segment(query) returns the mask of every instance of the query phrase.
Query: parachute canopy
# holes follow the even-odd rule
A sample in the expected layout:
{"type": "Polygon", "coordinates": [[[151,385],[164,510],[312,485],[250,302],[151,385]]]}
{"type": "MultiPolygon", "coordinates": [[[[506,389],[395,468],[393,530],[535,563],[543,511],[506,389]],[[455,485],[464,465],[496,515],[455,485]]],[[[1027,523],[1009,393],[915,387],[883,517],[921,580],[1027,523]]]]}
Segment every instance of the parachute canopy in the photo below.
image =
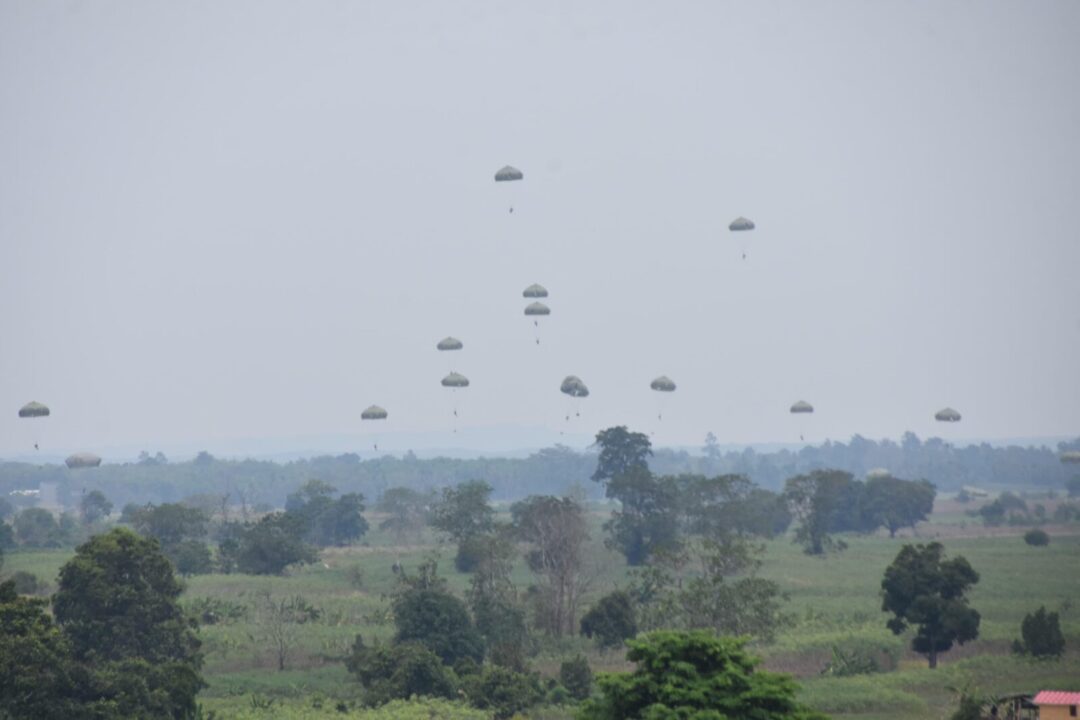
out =
{"type": "Polygon", "coordinates": [[[548,297],[548,291],[542,286],[538,284],[532,284],[523,291],[523,297],[528,298],[543,298],[548,297]]]}
{"type": "Polygon", "coordinates": [[[587,387],[580,378],[569,374],[562,382],[560,388],[561,392],[572,397],[581,398],[588,397],[589,391],[587,387]]]}
{"type": "Polygon", "coordinates": [[[468,387],[469,385],[469,380],[464,376],[456,372],[452,372],[441,380],[441,384],[445,387],[455,388],[468,387]]]}
{"type": "Polygon", "coordinates": [[[437,349],[440,351],[452,351],[461,350],[463,347],[463,343],[459,340],[453,337],[448,336],[442,340],[437,344],[437,349]]]}
{"type": "Polygon", "coordinates": [[[753,230],[755,226],[754,222],[744,217],[740,216],[731,222],[729,226],[729,231],[744,231],[753,230]]]}
{"type": "Polygon", "coordinates": [[[878,479],[882,478],[891,477],[890,471],[884,468],[874,468],[868,471],[866,475],[867,479],[878,479]]]}
{"type": "Polygon", "coordinates": [[[1065,451],[1060,454],[1060,459],[1062,463],[1080,463],[1080,451],[1065,451]]]}
{"type": "Polygon", "coordinates": [[[954,409],[947,407],[935,413],[935,419],[940,422],[957,422],[961,420],[961,414],[954,409]]]}
{"type": "Polygon", "coordinates": [[[650,385],[652,390],[662,392],[673,392],[676,388],[676,384],[671,379],[666,376],[660,376],[652,381],[650,385]]]}
{"type": "Polygon", "coordinates": [[[388,412],[383,408],[374,404],[361,412],[361,420],[382,420],[388,418],[388,412]]]}
{"type": "Polygon", "coordinates": [[[500,169],[495,175],[495,181],[498,182],[523,180],[523,174],[520,170],[508,165],[500,169]]]}
{"type": "Polygon", "coordinates": [[[68,457],[65,461],[67,467],[73,469],[93,467],[99,467],[103,459],[92,453],[76,453],[68,457]]]}
{"type": "Polygon", "coordinates": [[[800,400],[793,404],[790,408],[790,413],[796,414],[801,413],[814,413],[814,408],[810,403],[800,400]]]}
{"type": "Polygon", "coordinates": [[[28,418],[45,417],[50,415],[50,409],[45,405],[36,401],[32,401],[23,406],[19,411],[18,415],[22,418],[28,418]]]}
{"type": "Polygon", "coordinates": [[[543,316],[550,315],[550,308],[541,302],[534,302],[525,307],[524,314],[527,316],[543,316]]]}

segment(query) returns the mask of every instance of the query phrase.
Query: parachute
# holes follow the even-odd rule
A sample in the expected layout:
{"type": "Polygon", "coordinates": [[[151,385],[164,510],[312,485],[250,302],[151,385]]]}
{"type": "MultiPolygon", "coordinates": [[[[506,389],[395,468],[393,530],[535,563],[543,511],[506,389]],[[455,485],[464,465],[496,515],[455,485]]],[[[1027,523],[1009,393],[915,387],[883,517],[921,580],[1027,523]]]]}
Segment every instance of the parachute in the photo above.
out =
{"type": "MultiPolygon", "coordinates": [[[[754,230],[755,226],[754,222],[744,217],[740,216],[729,224],[729,230],[733,232],[746,233],[744,232],[754,230]]],[[[745,234],[739,235],[739,248],[741,252],[743,261],[746,259],[749,248],[749,236],[745,234]]]]}
{"type": "MultiPolygon", "coordinates": [[[[50,409],[45,405],[35,401],[31,401],[25,405],[18,411],[19,418],[32,419],[50,416],[50,409]]],[[[39,449],[40,441],[40,428],[36,426],[33,435],[33,442],[35,450],[39,449]]]]}
{"type": "Polygon", "coordinates": [[[589,390],[582,380],[576,376],[569,375],[561,382],[560,391],[565,394],[575,398],[583,398],[589,396],[589,390]]]}
{"type": "Polygon", "coordinates": [[[66,458],[65,463],[68,468],[73,469],[96,467],[100,466],[103,459],[92,453],[76,453],[66,458]]]}
{"type": "Polygon", "coordinates": [[[444,387],[455,388],[469,387],[469,380],[464,376],[456,372],[452,372],[442,379],[441,383],[444,387]]]}
{"type": "Polygon", "coordinates": [[[452,351],[461,350],[463,347],[463,343],[457,339],[449,336],[441,340],[437,345],[437,349],[440,351],[452,351]]]}
{"type": "Polygon", "coordinates": [[[1060,454],[1060,462],[1068,464],[1080,464],[1080,451],[1065,451],[1060,454]]]}
{"type": "Polygon", "coordinates": [[[388,416],[388,412],[382,407],[376,405],[372,405],[361,412],[361,420],[385,420],[388,416]]]}
{"type": "Polygon", "coordinates": [[[534,302],[525,307],[524,314],[527,316],[545,316],[550,315],[550,308],[541,302],[534,302]]]}
{"type": "Polygon", "coordinates": [[[652,381],[650,385],[652,390],[660,392],[672,392],[676,390],[676,384],[671,379],[666,376],[660,376],[652,381]]]}
{"type": "Polygon", "coordinates": [[[959,422],[961,419],[961,415],[957,410],[947,407],[935,413],[935,419],[940,422],[959,422]]]}
{"type": "MultiPolygon", "coordinates": [[[[535,330],[535,341],[538,346],[540,344],[539,329],[539,321],[540,317],[550,315],[550,308],[546,305],[538,301],[528,304],[524,310],[525,315],[533,318],[533,323],[535,330]]],[[[543,292],[546,294],[546,290],[543,292]]]]}
{"type": "Polygon", "coordinates": [[[528,298],[544,298],[548,297],[548,290],[539,284],[532,284],[523,291],[523,297],[528,298]]]}
{"type": "Polygon", "coordinates": [[[495,177],[495,182],[518,181],[523,179],[523,173],[519,170],[511,166],[507,165],[496,172],[495,177]]]}
{"type": "Polygon", "coordinates": [[[45,405],[36,401],[32,401],[23,406],[20,410],[18,414],[20,418],[31,418],[46,417],[50,415],[50,409],[45,405]]]}
{"type": "Polygon", "coordinates": [[[793,404],[790,409],[790,413],[794,414],[807,413],[814,413],[814,408],[810,403],[800,400],[793,404]]]}

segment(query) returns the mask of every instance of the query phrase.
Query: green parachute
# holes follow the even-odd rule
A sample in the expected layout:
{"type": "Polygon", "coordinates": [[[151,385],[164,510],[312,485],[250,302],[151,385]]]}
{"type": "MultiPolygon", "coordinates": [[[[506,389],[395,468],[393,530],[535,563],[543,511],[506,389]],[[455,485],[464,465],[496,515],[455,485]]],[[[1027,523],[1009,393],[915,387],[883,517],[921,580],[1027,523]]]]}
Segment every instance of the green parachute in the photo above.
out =
{"type": "Polygon", "coordinates": [[[544,298],[548,297],[548,290],[541,285],[534,283],[526,288],[523,292],[523,297],[528,298],[544,298]]]}
{"type": "Polygon", "coordinates": [[[35,401],[31,401],[25,405],[19,410],[18,414],[20,418],[33,418],[46,417],[50,415],[50,409],[45,405],[35,401]]]}
{"type": "Polygon", "coordinates": [[[452,351],[461,350],[463,347],[463,343],[459,340],[453,337],[448,336],[442,340],[437,344],[437,349],[440,351],[452,351]]]}
{"type": "Polygon", "coordinates": [[[790,414],[814,413],[814,407],[809,403],[801,400],[794,403],[790,408],[790,414]]]}
{"type": "Polygon", "coordinates": [[[372,405],[361,412],[361,420],[385,420],[388,416],[388,412],[383,408],[377,405],[372,405]]]}
{"type": "Polygon", "coordinates": [[[507,165],[496,172],[495,177],[495,182],[519,181],[523,179],[523,172],[511,166],[507,165]]]}

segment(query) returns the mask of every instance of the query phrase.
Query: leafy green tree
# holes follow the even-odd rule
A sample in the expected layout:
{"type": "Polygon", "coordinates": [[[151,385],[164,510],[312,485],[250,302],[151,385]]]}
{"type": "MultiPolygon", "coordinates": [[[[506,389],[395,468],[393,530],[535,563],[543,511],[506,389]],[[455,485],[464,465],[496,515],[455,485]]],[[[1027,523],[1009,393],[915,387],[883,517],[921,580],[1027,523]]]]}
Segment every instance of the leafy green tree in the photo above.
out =
{"type": "Polygon", "coordinates": [[[786,484],[784,493],[795,517],[801,522],[795,534],[795,542],[803,545],[805,553],[812,555],[821,555],[831,550],[843,550],[847,544],[832,538],[831,533],[858,528],[859,524],[853,519],[858,517],[858,489],[850,473],[833,470],[816,470],[811,473],[790,478],[786,484]]]}
{"type": "Polygon", "coordinates": [[[482,637],[474,625],[465,604],[449,592],[444,579],[437,577],[435,564],[430,562],[423,564],[415,577],[401,575],[401,585],[393,601],[394,620],[396,628],[395,643],[416,642],[431,650],[445,663],[452,666],[465,657],[479,663],[483,658],[485,649],[482,637]]]}
{"type": "Polygon", "coordinates": [[[0,583],[0,718],[47,718],[80,717],[79,688],[89,684],[86,671],[72,661],[70,646],[45,610],[47,602],[41,599],[20,597],[12,581],[0,583]]]}
{"type": "Polygon", "coordinates": [[[754,718],[758,720],[825,720],[824,716],[796,702],[796,684],[787,676],[756,670],[757,661],[744,651],[745,640],[719,637],[704,631],[679,632],[660,631],[629,642],[627,658],[638,666],[632,673],[600,675],[598,684],[603,697],[585,702],[578,714],[579,720],[621,720],[628,718],[707,720],[726,718],[754,718]]]}
{"type": "Polygon", "coordinates": [[[1022,641],[1013,641],[1013,651],[1019,654],[1030,655],[1037,658],[1058,658],[1065,652],[1065,639],[1060,627],[1059,616],[1057,612],[1047,612],[1045,606],[1041,606],[1038,610],[1025,616],[1021,627],[1022,641]]]}
{"type": "Polygon", "coordinates": [[[660,552],[669,552],[677,549],[679,542],[679,514],[680,500],[679,489],[674,478],[654,476],[647,468],[635,467],[612,478],[607,484],[607,497],[619,500],[621,504],[604,526],[609,535],[605,545],[621,552],[631,567],[644,564],[650,556],[660,552]]]}
{"type": "Polygon", "coordinates": [[[14,585],[15,591],[21,595],[37,595],[43,588],[43,583],[34,575],[26,571],[17,571],[11,575],[9,579],[14,585]]]}
{"type": "Polygon", "coordinates": [[[746,495],[734,504],[737,511],[732,519],[732,530],[766,538],[776,537],[786,532],[793,519],[786,500],[783,495],[759,488],[752,488],[746,495]]]}
{"type": "Polygon", "coordinates": [[[979,575],[962,555],[950,560],[944,560],[944,547],[939,543],[934,542],[926,545],[905,545],[885,572],[882,583],[883,611],[892,613],[894,617],[888,621],[887,627],[898,636],[911,624],[918,628],[911,646],[914,651],[927,656],[930,669],[936,668],[939,653],[946,652],[955,644],[962,644],[977,637],[980,620],[979,612],[969,607],[965,593],[979,581],[979,575]]]}
{"type": "Polygon", "coordinates": [[[865,485],[863,510],[867,517],[868,526],[883,526],[889,531],[890,537],[894,537],[898,530],[905,527],[914,528],[917,523],[925,520],[932,511],[936,492],[934,486],[927,481],[910,481],[888,476],[869,479],[865,485]]]}
{"type": "Polygon", "coordinates": [[[487,645],[489,660],[495,664],[521,671],[525,666],[525,654],[530,641],[525,615],[510,577],[516,552],[511,527],[498,525],[491,535],[478,536],[475,540],[479,543],[477,564],[472,574],[468,600],[477,628],[487,645]]]}
{"type": "Polygon", "coordinates": [[[92,524],[107,517],[113,509],[113,505],[100,490],[94,490],[82,497],[80,504],[80,512],[83,522],[87,524],[92,524]]]}
{"type": "Polygon", "coordinates": [[[63,534],[59,525],[56,520],[50,512],[41,508],[28,508],[21,511],[16,517],[14,523],[15,533],[20,543],[25,546],[39,548],[60,547],[63,543],[63,534]]]}
{"type": "Polygon", "coordinates": [[[581,634],[595,640],[599,648],[611,648],[621,646],[626,639],[634,637],[638,631],[633,602],[629,594],[624,591],[615,591],[600,598],[594,606],[582,617],[580,625],[581,634]]]}
{"type": "Polygon", "coordinates": [[[306,527],[303,519],[291,513],[272,513],[264,516],[256,523],[245,526],[237,538],[238,546],[235,555],[236,569],[243,573],[261,575],[281,574],[289,565],[313,563],[318,559],[318,550],[304,542],[306,527]]]}
{"type": "Polygon", "coordinates": [[[632,471],[648,471],[648,458],[652,456],[651,443],[646,435],[629,431],[626,426],[616,426],[601,431],[596,435],[595,444],[600,450],[592,480],[599,482],[607,481],[632,471]]]}
{"type": "Polygon", "coordinates": [[[60,571],[59,588],[53,600],[54,616],[70,640],[77,659],[112,660],[143,659],[152,663],[182,663],[197,668],[201,665],[200,644],[194,632],[195,624],[185,616],[177,601],[182,589],[167,558],[162,554],[156,541],[140,537],[125,529],[119,528],[97,536],[75,550],[76,554],[60,571]]]}
{"type": "Polygon", "coordinates": [[[209,549],[203,541],[189,540],[181,543],[171,549],[169,556],[179,574],[185,577],[198,574],[207,574],[212,572],[214,568],[213,558],[209,549]]]}
{"type": "Polygon", "coordinates": [[[562,662],[560,666],[559,679],[561,683],[569,692],[571,697],[579,701],[587,699],[591,693],[593,682],[593,673],[584,655],[578,654],[572,659],[562,662]]]}
{"type": "Polygon", "coordinates": [[[998,526],[1004,523],[1006,519],[1006,508],[999,498],[992,502],[984,505],[978,510],[977,514],[982,518],[985,525],[990,526],[998,526]]]}
{"type": "Polygon", "coordinates": [[[15,534],[12,526],[4,522],[0,522],[0,557],[2,557],[2,553],[4,549],[15,547],[15,534]]]}
{"type": "Polygon", "coordinates": [[[383,644],[365,645],[361,636],[357,637],[345,662],[347,670],[356,677],[365,690],[364,700],[367,705],[381,705],[395,699],[406,699],[416,696],[456,698],[458,683],[453,671],[446,667],[437,655],[420,643],[410,642],[387,645],[383,644]]]}
{"type": "Polygon", "coordinates": [[[206,538],[208,518],[203,511],[180,504],[172,503],[166,503],[156,506],[152,505],[125,511],[129,516],[131,525],[141,535],[157,539],[165,550],[174,547],[187,540],[200,540],[206,538]]]}
{"type": "Polygon", "coordinates": [[[432,513],[432,526],[448,534],[452,540],[458,543],[458,554],[455,560],[455,567],[462,572],[470,572],[476,563],[475,544],[469,545],[472,539],[491,532],[494,526],[494,512],[489,503],[492,487],[484,481],[471,481],[452,487],[443,488],[441,501],[434,506],[432,513]]]}
{"type": "Polygon", "coordinates": [[[491,710],[496,720],[505,720],[515,716],[540,702],[544,696],[538,679],[535,675],[516,671],[501,666],[485,665],[480,673],[466,676],[462,680],[462,690],[471,705],[480,709],[491,710]]]}

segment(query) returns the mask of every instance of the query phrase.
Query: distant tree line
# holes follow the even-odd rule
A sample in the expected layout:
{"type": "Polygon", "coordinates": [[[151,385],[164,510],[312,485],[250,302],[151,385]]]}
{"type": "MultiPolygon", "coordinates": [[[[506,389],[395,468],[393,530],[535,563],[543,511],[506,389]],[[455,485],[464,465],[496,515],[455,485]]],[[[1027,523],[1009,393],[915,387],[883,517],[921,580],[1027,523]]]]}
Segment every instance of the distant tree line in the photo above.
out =
{"type": "MultiPolygon", "coordinates": [[[[288,495],[309,478],[317,477],[344,492],[379,497],[391,487],[422,492],[477,479],[491,486],[494,500],[511,501],[533,494],[565,496],[575,487],[585,487],[585,498],[599,498],[603,491],[589,482],[597,463],[598,447],[581,453],[561,445],[537,451],[525,458],[421,459],[409,451],[402,456],[363,460],[356,454],[325,456],[283,463],[254,460],[220,460],[205,452],[188,462],[170,462],[164,455],[145,453],[137,462],[74,470],[58,465],[0,462],[0,498],[32,504],[34,499],[9,495],[12,491],[35,490],[42,483],[55,483],[61,503],[77,509],[84,492],[98,490],[118,505],[177,502],[196,495],[227,495],[229,503],[251,509],[282,507],[288,495]]],[[[657,449],[648,458],[649,469],[660,476],[699,475],[710,477],[739,474],[763,489],[780,491],[788,478],[827,469],[843,471],[862,479],[871,469],[886,468],[894,477],[926,479],[943,492],[959,491],[963,485],[998,488],[1062,489],[1079,472],[1059,462],[1057,451],[1080,449],[1080,439],[1060,444],[1060,448],[977,445],[957,447],[937,438],[922,440],[908,432],[899,440],[870,440],[856,435],[848,443],[827,441],[823,445],[769,452],[724,450],[711,433],[699,451],[657,449]]]]}

